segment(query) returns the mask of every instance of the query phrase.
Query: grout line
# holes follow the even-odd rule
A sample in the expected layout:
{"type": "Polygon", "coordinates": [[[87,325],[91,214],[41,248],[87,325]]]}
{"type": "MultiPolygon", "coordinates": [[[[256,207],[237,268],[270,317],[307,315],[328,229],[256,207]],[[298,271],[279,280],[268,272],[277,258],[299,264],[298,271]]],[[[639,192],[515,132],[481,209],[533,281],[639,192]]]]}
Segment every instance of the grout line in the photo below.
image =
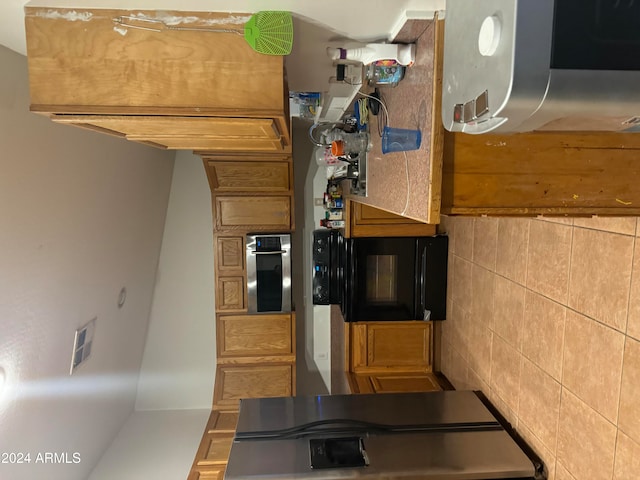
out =
{"type": "Polygon", "coordinates": [[[626,335],[628,334],[629,320],[631,301],[632,292],[634,277],[634,273],[637,274],[634,268],[637,238],[634,234],[632,245],[631,266],[631,270],[629,284],[629,289],[627,299],[625,324],[624,333],[626,335]]]}

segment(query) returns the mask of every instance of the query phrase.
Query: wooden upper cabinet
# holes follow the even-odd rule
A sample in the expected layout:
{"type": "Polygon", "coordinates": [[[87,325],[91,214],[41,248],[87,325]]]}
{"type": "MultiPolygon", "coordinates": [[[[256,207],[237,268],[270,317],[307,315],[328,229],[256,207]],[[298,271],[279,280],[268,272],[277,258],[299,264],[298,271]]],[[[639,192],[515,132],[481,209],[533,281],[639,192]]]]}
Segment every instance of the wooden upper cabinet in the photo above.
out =
{"type": "Polygon", "coordinates": [[[279,161],[265,162],[206,161],[206,165],[212,188],[220,193],[242,191],[242,192],[287,193],[292,189],[292,163],[279,161]]]}
{"type": "Polygon", "coordinates": [[[283,147],[280,132],[274,119],[247,118],[201,117],[153,116],[141,116],[125,115],[115,116],[54,114],[51,118],[57,123],[70,124],[126,138],[130,140],[172,149],[242,150],[271,151],[280,151],[283,147]]]}
{"type": "Polygon", "coordinates": [[[290,231],[292,227],[292,200],[289,195],[271,196],[214,196],[216,229],[229,229],[270,231],[290,231]]]}
{"type": "Polygon", "coordinates": [[[54,9],[43,7],[25,7],[25,22],[32,111],[53,115],[56,121],[120,135],[132,140],[168,148],[216,151],[280,151],[291,149],[288,100],[283,57],[259,54],[250,47],[242,35],[205,31],[212,28],[242,29],[250,14],[129,10],[54,9]],[[201,28],[199,31],[168,28],[162,22],[178,27],[201,28]]]}
{"type": "Polygon", "coordinates": [[[245,246],[244,237],[240,236],[227,237],[223,236],[215,236],[215,258],[217,265],[217,272],[222,275],[232,273],[244,272],[245,264],[245,246]]]}
{"type": "Polygon", "coordinates": [[[294,353],[294,345],[295,339],[292,334],[292,319],[290,314],[262,314],[258,315],[219,315],[217,322],[217,343],[218,349],[217,353],[219,357],[242,356],[256,356],[289,355],[294,353]]]}

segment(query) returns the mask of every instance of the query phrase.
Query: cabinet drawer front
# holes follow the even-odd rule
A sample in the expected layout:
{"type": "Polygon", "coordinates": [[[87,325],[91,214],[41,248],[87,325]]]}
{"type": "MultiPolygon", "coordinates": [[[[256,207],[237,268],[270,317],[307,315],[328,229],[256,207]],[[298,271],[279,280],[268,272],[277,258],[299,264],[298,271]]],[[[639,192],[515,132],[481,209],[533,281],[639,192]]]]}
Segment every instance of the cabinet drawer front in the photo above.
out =
{"type": "Polygon", "coordinates": [[[221,277],[216,280],[216,310],[224,311],[233,310],[242,310],[246,309],[245,298],[245,281],[244,277],[221,277]]]}
{"type": "Polygon", "coordinates": [[[217,369],[214,402],[216,406],[223,407],[236,405],[241,398],[254,398],[288,396],[292,396],[293,364],[286,365],[255,365],[235,366],[219,365],[217,369]]]}
{"type": "Polygon", "coordinates": [[[216,196],[215,200],[216,210],[216,226],[223,229],[227,228],[269,230],[273,229],[286,230],[291,229],[291,198],[287,196],[257,196],[253,197],[235,196],[216,196]]]}
{"type": "Polygon", "coordinates": [[[216,237],[216,259],[218,272],[222,273],[235,272],[244,272],[245,255],[245,248],[244,237],[216,237]]]}
{"type": "Polygon", "coordinates": [[[213,182],[213,187],[219,192],[239,191],[248,192],[268,192],[285,193],[291,189],[290,162],[215,162],[209,161],[207,165],[213,182]]]}
{"type": "Polygon", "coordinates": [[[292,354],[292,323],[290,315],[239,315],[227,316],[219,315],[217,325],[218,355],[222,357],[231,356],[248,356],[255,355],[260,356],[292,354]]]}
{"type": "Polygon", "coordinates": [[[413,392],[436,391],[442,390],[434,377],[430,375],[424,375],[398,374],[396,375],[371,375],[370,377],[373,388],[376,393],[390,393],[413,392]]]}

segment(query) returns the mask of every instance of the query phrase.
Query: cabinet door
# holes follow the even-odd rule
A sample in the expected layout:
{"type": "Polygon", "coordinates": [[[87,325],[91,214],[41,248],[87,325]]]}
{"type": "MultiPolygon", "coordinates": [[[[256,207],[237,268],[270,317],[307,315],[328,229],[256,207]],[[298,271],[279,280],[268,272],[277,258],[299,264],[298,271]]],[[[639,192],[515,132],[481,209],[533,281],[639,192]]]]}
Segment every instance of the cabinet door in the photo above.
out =
{"type": "Polygon", "coordinates": [[[431,371],[431,323],[427,322],[409,321],[405,322],[359,322],[352,324],[352,350],[351,354],[352,368],[354,372],[385,372],[392,369],[404,371],[427,372],[431,371]]]}
{"type": "Polygon", "coordinates": [[[221,410],[237,409],[239,400],[243,398],[255,398],[289,396],[293,395],[293,372],[294,366],[290,364],[280,365],[264,365],[250,364],[248,365],[218,365],[217,369],[214,396],[214,408],[221,410]]]}
{"type": "Polygon", "coordinates": [[[234,162],[208,161],[207,166],[212,188],[218,193],[231,192],[253,192],[286,193],[291,189],[291,162],[234,162]]]}
{"type": "Polygon", "coordinates": [[[235,433],[238,419],[238,412],[234,411],[212,411],[207,425],[207,429],[206,433],[228,433],[233,434],[235,433]]]}
{"type": "Polygon", "coordinates": [[[222,275],[240,272],[244,274],[245,266],[245,257],[246,259],[244,237],[223,237],[217,236],[215,240],[216,246],[216,258],[217,272],[222,275]]]}
{"type": "Polygon", "coordinates": [[[216,295],[215,302],[217,311],[239,311],[246,310],[245,295],[245,278],[240,276],[234,276],[232,277],[220,277],[216,279],[216,295]]]}
{"type": "Polygon", "coordinates": [[[138,116],[128,115],[112,116],[90,115],[53,115],[52,119],[59,123],[65,123],[125,137],[129,140],[152,144],[171,149],[184,149],[222,151],[282,151],[283,145],[278,127],[274,119],[258,118],[189,117],[163,116],[138,116]]]}
{"type": "Polygon", "coordinates": [[[436,234],[436,226],[420,222],[404,217],[364,204],[358,202],[350,201],[348,210],[349,214],[349,230],[348,235],[353,238],[360,237],[383,237],[406,236],[430,236],[436,234]]]}
{"type": "Polygon", "coordinates": [[[217,325],[218,356],[222,357],[239,356],[256,356],[285,355],[293,353],[292,344],[292,320],[290,314],[267,314],[263,315],[219,315],[217,325]]]}
{"type": "Polygon", "coordinates": [[[216,224],[217,229],[232,229],[255,230],[290,231],[292,225],[291,196],[215,196],[216,224]]]}
{"type": "Polygon", "coordinates": [[[233,439],[233,434],[206,433],[201,440],[201,446],[203,455],[197,459],[197,465],[224,465],[227,463],[233,439]]]}

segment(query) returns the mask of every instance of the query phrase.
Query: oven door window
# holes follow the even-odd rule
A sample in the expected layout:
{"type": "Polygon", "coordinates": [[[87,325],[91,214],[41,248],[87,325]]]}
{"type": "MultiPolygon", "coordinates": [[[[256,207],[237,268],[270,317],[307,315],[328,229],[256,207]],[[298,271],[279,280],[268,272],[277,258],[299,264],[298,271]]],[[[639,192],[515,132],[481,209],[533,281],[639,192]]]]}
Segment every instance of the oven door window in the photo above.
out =
{"type": "Polygon", "coordinates": [[[282,256],[279,254],[256,254],[256,261],[257,291],[257,310],[260,312],[278,312],[282,310],[283,298],[283,271],[282,256]]]}
{"type": "Polygon", "coordinates": [[[415,239],[407,238],[396,238],[374,239],[357,239],[354,249],[356,260],[353,273],[355,280],[352,291],[354,321],[374,320],[410,320],[416,318],[416,246],[415,239]]]}
{"type": "Polygon", "coordinates": [[[366,300],[368,304],[375,305],[393,305],[397,303],[398,299],[398,255],[369,255],[366,260],[366,276],[367,280],[366,287],[366,300]]]}

